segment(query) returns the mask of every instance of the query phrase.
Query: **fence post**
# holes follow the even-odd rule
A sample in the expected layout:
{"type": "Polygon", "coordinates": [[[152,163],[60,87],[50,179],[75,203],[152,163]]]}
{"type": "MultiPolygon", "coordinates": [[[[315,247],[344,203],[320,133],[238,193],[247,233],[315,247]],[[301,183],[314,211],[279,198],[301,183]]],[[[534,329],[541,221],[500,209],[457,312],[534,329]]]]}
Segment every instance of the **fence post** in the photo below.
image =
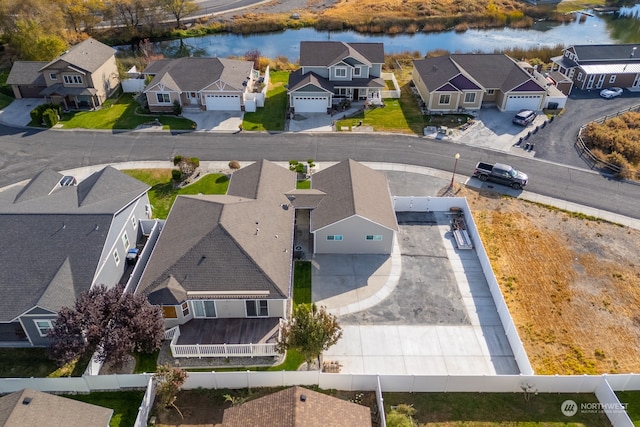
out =
{"type": "Polygon", "coordinates": [[[196,350],[198,358],[201,359],[200,346],[200,344],[196,344],[196,350]]]}

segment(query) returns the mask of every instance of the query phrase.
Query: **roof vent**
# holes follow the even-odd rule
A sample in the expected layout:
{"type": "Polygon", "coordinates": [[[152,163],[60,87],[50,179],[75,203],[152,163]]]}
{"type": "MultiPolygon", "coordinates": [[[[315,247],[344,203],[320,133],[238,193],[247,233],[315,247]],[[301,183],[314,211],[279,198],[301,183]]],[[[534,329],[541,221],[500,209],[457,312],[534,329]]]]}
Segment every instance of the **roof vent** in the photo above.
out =
{"type": "Polygon", "coordinates": [[[307,398],[305,394],[301,394],[300,397],[300,401],[302,402],[306,402],[307,398]]]}
{"type": "Polygon", "coordinates": [[[22,404],[25,405],[29,405],[32,399],[31,397],[27,397],[23,399],[22,404]]]}

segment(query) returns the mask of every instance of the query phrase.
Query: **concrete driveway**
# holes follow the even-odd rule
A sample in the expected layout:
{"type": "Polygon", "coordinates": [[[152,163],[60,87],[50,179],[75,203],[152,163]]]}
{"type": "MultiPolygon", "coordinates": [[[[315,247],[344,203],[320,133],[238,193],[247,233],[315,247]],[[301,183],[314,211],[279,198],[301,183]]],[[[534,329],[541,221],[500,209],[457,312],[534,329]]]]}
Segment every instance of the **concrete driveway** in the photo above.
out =
{"type": "Polygon", "coordinates": [[[238,111],[183,111],[183,116],[195,122],[197,131],[213,131],[230,133],[239,131],[243,120],[244,112],[238,111]]]}
{"type": "Polygon", "coordinates": [[[21,127],[25,127],[31,122],[30,112],[37,106],[45,103],[44,99],[23,98],[14,100],[13,102],[2,110],[0,110],[0,122],[10,126],[21,127]]]}
{"type": "Polygon", "coordinates": [[[288,121],[288,131],[293,132],[332,132],[332,123],[333,117],[326,113],[305,113],[295,113],[288,121]]]}

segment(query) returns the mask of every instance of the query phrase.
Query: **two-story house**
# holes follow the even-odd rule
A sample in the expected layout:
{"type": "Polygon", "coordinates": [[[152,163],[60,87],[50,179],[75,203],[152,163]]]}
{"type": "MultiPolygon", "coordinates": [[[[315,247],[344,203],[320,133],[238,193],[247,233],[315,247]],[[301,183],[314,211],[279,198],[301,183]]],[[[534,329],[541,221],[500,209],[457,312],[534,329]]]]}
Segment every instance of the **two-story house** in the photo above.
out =
{"type": "Polygon", "coordinates": [[[149,202],[147,192],[149,186],[111,167],[107,167],[76,183],[75,177],[67,177],[50,169],[43,170],[26,184],[13,186],[0,192],[0,264],[0,340],[4,346],[46,346],[49,342],[47,334],[61,307],[72,306],[79,294],[97,284],[113,286],[119,283],[125,271],[128,250],[135,247],[141,233],[139,220],[147,217],[149,202]]]}
{"type": "Polygon", "coordinates": [[[382,69],[384,62],[384,49],[382,43],[350,43],[335,41],[306,41],[300,43],[300,68],[289,76],[288,89],[289,107],[295,112],[327,112],[336,103],[343,99],[354,101],[368,101],[374,103],[381,102],[381,92],[386,85],[381,77],[382,69]]]}
{"type": "Polygon", "coordinates": [[[640,44],[608,44],[604,45],[574,45],[563,49],[561,56],[552,58],[552,71],[556,71],[566,76],[573,81],[573,85],[578,88],[584,90],[605,88],[614,86],[626,88],[633,90],[640,90],[640,44]]]}
{"type": "Polygon", "coordinates": [[[116,50],[92,38],[88,38],[72,47],[50,62],[32,61],[16,61],[13,65],[6,83],[11,86],[16,99],[25,98],[46,98],[49,102],[61,104],[66,109],[96,108],[103,104],[106,99],[118,88],[120,80],[115,57],[116,50]]]}

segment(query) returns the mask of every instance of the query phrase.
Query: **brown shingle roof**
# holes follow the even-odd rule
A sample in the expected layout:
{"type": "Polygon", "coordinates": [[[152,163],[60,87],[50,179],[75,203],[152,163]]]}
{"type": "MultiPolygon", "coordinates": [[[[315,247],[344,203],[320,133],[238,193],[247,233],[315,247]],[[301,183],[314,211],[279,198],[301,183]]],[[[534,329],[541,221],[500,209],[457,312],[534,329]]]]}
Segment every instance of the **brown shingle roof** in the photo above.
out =
{"type": "Polygon", "coordinates": [[[85,427],[89,426],[104,427],[108,426],[113,413],[112,409],[102,407],[29,389],[25,389],[0,397],[0,427],[85,427]]]}
{"type": "Polygon", "coordinates": [[[245,403],[239,406],[229,408],[224,411],[222,427],[256,427],[260,426],[281,427],[371,427],[371,421],[370,408],[333,397],[298,386],[295,386],[245,403]]]}
{"type": "Polygon", "coordinates": [[[15,61],[7,78],[6,84],[25,85],[46,86],[45,80],[40,70],[43,66],[47,64],[46,62],[34,61],[15,61]]]}
{"type": "Polygon", "coordinates": [[[63,61],[71,65],[93,73],[116,53],[115,49],[92,38],[88,38],[72,47],[58,57],[41,68],[42,71],[59,61],[63,61]]]}
{"type": "Polygon", "coordinates": [[[327,193],[323,199],[311,214],[311,231],[316,231],[324,227],[346,218],[357,215],[393,230],[398,230],[396,218],[386,177],[383,173],[376,171],[353,160],[349,159],[316,173],[312,177],[312,188],[327,193]]]}
{"type": "Polygon", "coordinates": [[[350,43],[335,41],[304,41],[300,43],[300,66],[332,66],[346,58],[352,58],[362,63],[367,65],[384,63],[384,50],[383,43],[350,43]]]}

